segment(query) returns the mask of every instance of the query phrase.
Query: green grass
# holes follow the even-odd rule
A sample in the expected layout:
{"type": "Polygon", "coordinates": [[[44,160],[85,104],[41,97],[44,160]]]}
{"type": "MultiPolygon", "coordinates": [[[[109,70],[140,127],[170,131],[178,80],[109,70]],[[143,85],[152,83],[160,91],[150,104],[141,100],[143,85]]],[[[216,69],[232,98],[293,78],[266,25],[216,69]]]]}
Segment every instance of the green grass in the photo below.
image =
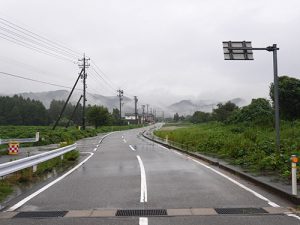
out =
{"type": "MultiPolygon", "coordinates": [[[[136,128],[142,126],[138,125],[128,125],[124,126],[103,126],[98,128],[97,130],[92,128],[88,128],[85,130],[79,130],[74,127],[65,128],[61,127],[57,127],[54,131],[51,126],[0,126],[0,139],[19,138],[28,138],[35,137],[36,132],[40,132],[40,140],[35,143],[27,143],[21,144],[22,147],[35,146],[39,146],[43,145],[54,144],[62,142],[66,142],[70,144],[74,143],[75,141],[83,138],[95,136],[99,133],[104,133],[114,131],[124,130],[136,128]]],[[[7,148],[7,144],[2,144],[4,145],[0,145],[0,149],[3,149],[0,153],[0,155],[7,154],[4,149],[8,149],[7,148]]]]}
{"type": "Polygon", "coordinates": [[[0,202],[1,202],[9,195],[13,192],[13,188],[11,184],[10,184],[6,181],[5,180],[1,180],[0,183],[0,202]]]}
{"type": "Polygon", "coordinates": [[[180,147],[187,148],[191,151],[195,151],[225,159],[229,161],[233,164],[239,165],[250,170],[250,171],[264,173],[273,173],[286,178],[290,177],[290,163],[289,159],[291,155],[295,153],[300,155],[300,122],[282,122],[281,127],[281,151],[277,152],[275,149],[275,135],[274,128],[270,127],[247,126],[242,124],[238,125],[226,125],[214,122],[200,125],[191,125],[186,128],[181,128],[169,131],[165,130],[156,131],[155,134],[164,139],[168,134],[168,139],[177,143],[180,147]]]}
{"type": "Polygon", "coordinates": [[[38,163],[37,170],[34,174],[31,167],[17,172],[10,176],[9,176],[3,180],[0,181],[0,202],[7,198],[13,191],[13,187],[31,182],[33,183],[38,181],[40,178],[56,169],[60,169],[61,170],[65,168],[67,168],[73,165],[78,160],[79,156],[79,151],[75,150],[65,153],[62,161],[60,156],[39,164],[38,163]]]}

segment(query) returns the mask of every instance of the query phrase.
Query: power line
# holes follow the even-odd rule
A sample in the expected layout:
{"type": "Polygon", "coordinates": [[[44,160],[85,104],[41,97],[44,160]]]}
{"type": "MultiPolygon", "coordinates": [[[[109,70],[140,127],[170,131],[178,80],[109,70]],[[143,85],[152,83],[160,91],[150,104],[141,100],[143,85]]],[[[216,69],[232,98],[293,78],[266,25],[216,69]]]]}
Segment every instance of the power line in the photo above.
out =
{"type": "Polygon", "coordinates": [[[82,54],[77,51],[75,51],[57,42],[55,42],[36,33],[31,31],[28,29],[22,27],[5,19],[0,17],[0,23],[1,23],[7,26],[11,27],[16,30],[17,30],[21,29],[24,33],[24,31],[28,33],[30,33],[26,35],[32,34],[29,36],[33,35],[38,38],[44,40],[42,41],[47,42],[53,45],[59,46],[59,47],[71,52],[75,53],[76,57],[77,57],[82,54]]]}
{"type": "MultiPolygon", "coordinates": [[[[18,39],[24,40],[33,44],[51,51],[64,56],[70,58],[74,59],[77,58],[76,56],[70,53],[62,51],[63,50],[58,49],[54,46],[49,46],[49,44],[45,43],[47,44],[41,43],[42,42],[38,39],[37,39],[38,41],[32,39],[15,32],[1,26],[0,25],[0,29],[14,36],[20,38],[18,39]]],[[[34,39],[36,39],[35,37],[34,39]]]]}
{"type": "MultiPolygon", "coordinates": [[[[26,80],[35,82],[40,83],[41,83],[53,86],[65,88],[72,89],[72,87],[65,86],[53,83],[43,81],[30,78],[18,75],[13,74],[0,71],[0,74],[9,76],[17,78],[26,80]]],[[[76,89],[79,90],[81,89],[76,89]]]]}
{"type": "Polygon", "coordinates": [[[105,82],[111,89],[115,91],[116,89],[107,81],[96,71],[98,70],[95,70],[95,69],[92,65],[91,69],[105,82]]]}
{"type": "Polygon", "coordinates": [[[97,64],[92,60],[91,59],[92,64],[100,71],[98,72],[102,72],[100,73],[104,75],[103,76],[112,84],[112,86],[116,87],[116,85],[111,81],[106,73],[101,69],[99,68],[101,67],[97,66],[97,64]]]}
{"type": "Polygon", "coordinates": [[[0,34],[0,38],[4,39],[11,42],[22,46],[38,52],[43,54],[57,58],[63,60],[71,62],[75,64],[77,64],[77,62],[72,60],[59,55],[57,55],[55,54],[31,45],[27,43],[12,37],[11,37],[8,35],[1,33],[0,34]],[[4,36],[6,37],[3,37],[4,36]]]}
{"type": "MultiPolygon", "coordinates": [[[[100,83],[99,82],[99,80],[102,84],[103,83],[101,79],[100,81],[100,79],[97,75],[96,77],[96,74],[92,73],[92,71],[90,71],[90,74],[89,72],[91,78],[96,82],[92,84],[100,83]]],[[[114,94],[115,92],[115,90],[114,89],[110,90],[112,89],[108,89],[109,91],[114,94]]],[[[111,88],[110,86],[105,86],[108,88],[108,87],[111,88]]]]}

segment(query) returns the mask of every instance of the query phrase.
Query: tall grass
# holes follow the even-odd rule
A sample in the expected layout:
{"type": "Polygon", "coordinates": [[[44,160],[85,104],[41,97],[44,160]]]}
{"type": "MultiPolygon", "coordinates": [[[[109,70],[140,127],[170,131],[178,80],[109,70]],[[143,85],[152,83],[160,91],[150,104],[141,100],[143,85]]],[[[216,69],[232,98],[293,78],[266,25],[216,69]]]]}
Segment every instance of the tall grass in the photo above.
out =
{"type": "Polygon", "coordinates": [[[266,173],[272,173],[277,174],[282,177],[290,177],[290,161],[289,161],[291,154],[300,154],[300,121],[295,122],[282,122],[281,127],[281,145],[280,152],[275,151],[275,133],[274,128],[270,127],[249,126],[244,124],[234,125],[226,125],[214,122],[200,125],[192,125],[187,128],[181,128],[169,131],[167,130],[156,131],[155,134],[162,138],[168,137],[169,140],[179,143],[182,146],[188,146],[190,151],[197,151],[206,154],[215,156],[229,160],[233,164],[239,165],[252,171],[266,173]]]}

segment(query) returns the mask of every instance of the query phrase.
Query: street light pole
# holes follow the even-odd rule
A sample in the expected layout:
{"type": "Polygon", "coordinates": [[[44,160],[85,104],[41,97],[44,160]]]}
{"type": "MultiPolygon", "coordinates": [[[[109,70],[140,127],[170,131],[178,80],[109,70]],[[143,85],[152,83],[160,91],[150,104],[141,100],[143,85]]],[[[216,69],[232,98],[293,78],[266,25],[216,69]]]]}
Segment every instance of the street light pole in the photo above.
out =
{"type": "Polygon", "coordinates": [[[277,45],[275,44],[274,43],[272,47],[273,55],[273,61],[274,79],[274,90],[275,116],[275,121],[276,139],[276,147],[279,152],[280,150],[280,127],[279,108],[279,97],[278,78],[278,74],[277,55],[277,45]]]}
{"type": "Polygon", "coordinates": [[[265,48],[252,48],[251,43],[252,42],[241,41],[243,42],[234,42],[228,41],[230,42],[223,42],[223,48],[224,52],[225,60],[253,60],[253,55],[252,51],[255,50],[265,50],[271,52],[272,50],[273,54],[273,59],[274,81],[274,99],[275,117],[276,147],[277,152],[279,153],[280,151],[280,127],[279,106],[279,97],[278,76],[277,54],[277,52],[279,49],[276,44],[274,44],[265,48]]]}

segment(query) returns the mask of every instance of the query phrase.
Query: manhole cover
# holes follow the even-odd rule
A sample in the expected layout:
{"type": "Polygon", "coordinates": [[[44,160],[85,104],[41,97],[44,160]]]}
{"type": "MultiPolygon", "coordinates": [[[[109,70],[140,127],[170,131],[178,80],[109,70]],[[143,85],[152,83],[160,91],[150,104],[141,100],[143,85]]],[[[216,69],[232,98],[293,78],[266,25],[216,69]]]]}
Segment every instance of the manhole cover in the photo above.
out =
{"type": "Polygon", "coordinates": [[[216,212],[219,214],[259,214],[266,213],[268,212],[261,208],[215,208],[216,212]]]}
{"type": "Polygon", "coordinates": [[[35,218],[52,217],[64,217],[68,211],[33,211],[31,212],[19,212],[16,216],[15,214],[14,218],[35,218]]]}
{"type": "Polygon", "coordinates": [[[132,210],[117,210],[116,215],[117,216],[158,216],[167,215],[167,213],[166,209],[136,209],[132,210]]]}

